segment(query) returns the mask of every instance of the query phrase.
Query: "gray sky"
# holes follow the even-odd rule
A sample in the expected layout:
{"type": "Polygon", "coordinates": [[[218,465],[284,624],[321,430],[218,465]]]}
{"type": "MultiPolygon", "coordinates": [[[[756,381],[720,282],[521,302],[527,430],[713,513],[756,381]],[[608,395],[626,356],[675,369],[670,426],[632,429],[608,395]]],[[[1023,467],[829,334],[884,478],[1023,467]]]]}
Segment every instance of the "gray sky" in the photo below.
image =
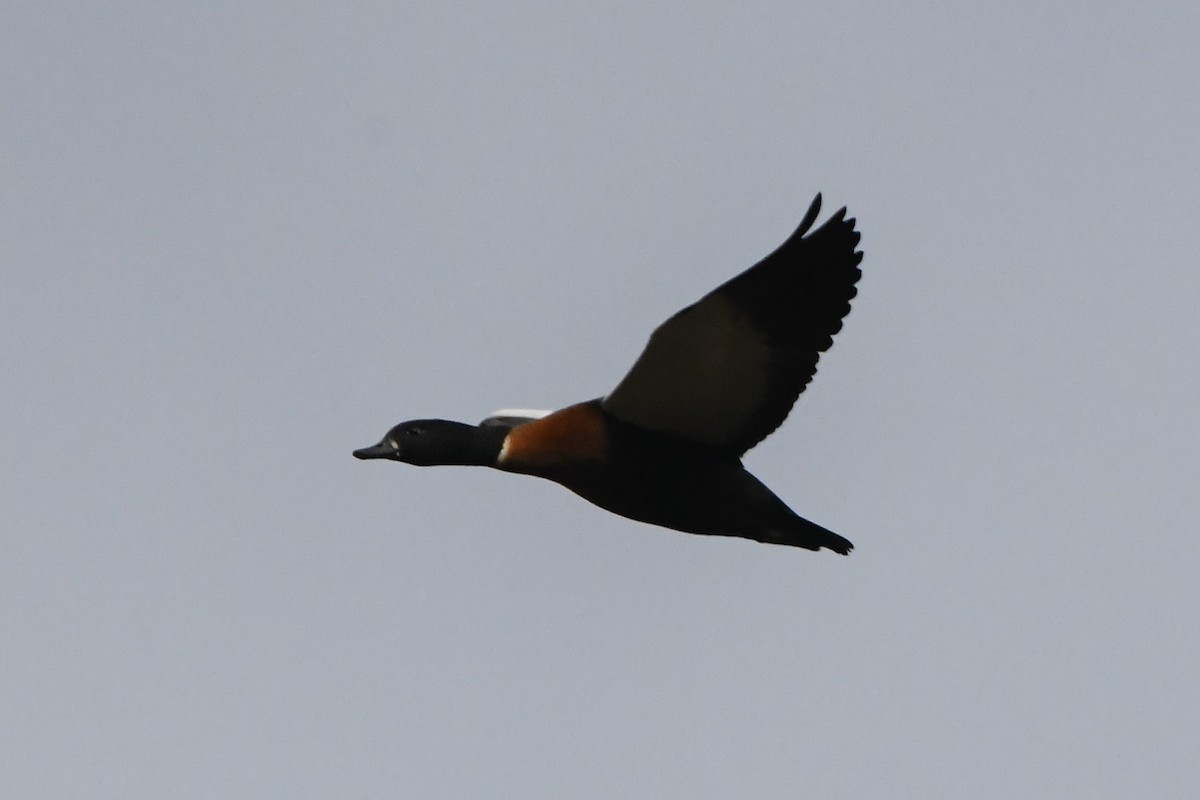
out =
{"type": "Polygon", "coordinates": [[[10,798],[1195,797],[1200,784],[1197,607],[1200,392],[1197,258],[1200,5],[1180,3],[746,3],[729,12],[683,4],[135,3],[10,2],[0,14],[0,245],[2,249],[0,438],[0,795],[10,798]],[[851,558],[678,534],[607,515],[551,484],[487,471],[356,462],[349,453],[409,416],[475,420],[501,406],[554,407],[603,394],[622,376],[656,323],[770,251],[792,231],[816,191],[860,219],[865,274],[849,320],[787,424],[748,457],[749,467],[800,512],[852,539],[851,558]]]}

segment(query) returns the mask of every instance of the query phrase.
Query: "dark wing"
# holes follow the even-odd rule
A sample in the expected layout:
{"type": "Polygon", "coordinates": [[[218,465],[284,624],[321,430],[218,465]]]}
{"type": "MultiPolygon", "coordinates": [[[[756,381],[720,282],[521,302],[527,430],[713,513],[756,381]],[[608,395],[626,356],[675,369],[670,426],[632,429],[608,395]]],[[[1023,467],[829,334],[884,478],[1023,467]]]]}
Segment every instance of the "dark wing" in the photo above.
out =
{"type": "Polygon", "coordinates": [[[783,422],[797,398],[815,374],[820,353],[830,348],[855,295],[862,253],[856,250],[860,237],[844,207],[819,228],[806,236],[820,211],[821,197],[818,193],[796,232],[770,255],[667,320],[656,329],[633,368],[603,401],[603,407],[619,419],[652,430],[742,454],[762,440],[783,422]]]}

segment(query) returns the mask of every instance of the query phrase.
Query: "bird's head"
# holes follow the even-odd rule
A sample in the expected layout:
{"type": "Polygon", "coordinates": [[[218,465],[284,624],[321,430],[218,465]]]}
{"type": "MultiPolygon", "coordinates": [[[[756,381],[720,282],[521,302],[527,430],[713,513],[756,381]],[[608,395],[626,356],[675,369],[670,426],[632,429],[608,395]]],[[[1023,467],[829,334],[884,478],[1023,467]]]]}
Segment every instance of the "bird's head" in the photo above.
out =
{"type": "Polygon", "coordinates": [[[387,459],[421,466],[444,465],[493,465],[507,433],[507,428],[474,426],[459,422],[435,419],[423,419],[403,422],[395,426],[375,445],[354,451],[353,455],[360,459],[387,459]]]}

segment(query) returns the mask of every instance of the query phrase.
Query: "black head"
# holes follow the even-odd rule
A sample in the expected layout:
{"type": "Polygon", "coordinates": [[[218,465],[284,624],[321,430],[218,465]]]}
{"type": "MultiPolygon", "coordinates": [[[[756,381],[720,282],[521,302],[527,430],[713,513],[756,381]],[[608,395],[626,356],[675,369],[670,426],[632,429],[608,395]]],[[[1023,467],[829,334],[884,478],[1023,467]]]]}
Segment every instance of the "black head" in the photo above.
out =
{"type": "Polygon", "coordinates": [[[388,459],[420,466],[443,465],[493,465],[507,433],[507,428],[474,426],[448,420],[427,419],[408,421],[398,424],[376,445],[354,451],[353,455],[360,459],[388,459]]]}

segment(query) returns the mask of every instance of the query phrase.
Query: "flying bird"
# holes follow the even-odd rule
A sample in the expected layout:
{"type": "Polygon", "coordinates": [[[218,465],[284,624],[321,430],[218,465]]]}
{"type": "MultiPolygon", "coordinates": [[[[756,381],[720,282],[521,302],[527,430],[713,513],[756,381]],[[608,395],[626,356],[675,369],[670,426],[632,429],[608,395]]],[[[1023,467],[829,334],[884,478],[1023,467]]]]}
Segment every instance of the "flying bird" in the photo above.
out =
{"type": "Polygon", "coordinates": [[[862,253],[856,249],[860,236],[844,207],[811,233],[822,203],[818,193],[796,231],[771,254],[668,319],[656,329],[631,369],[608,395],[551,412],[511,409],[496,412],[477,425],[438,419],[411,420],[395,425],[378,444],[354,451],[358,459],[388,459],[416,465],[475,465],[551,479],[599,507],[628,518],[694,534],[740,537],[761,542],[848,554],[854,546],[845,538],[796,514],[742,465],[742,455],[777,429],[814,375],[820,354],[830,347],[855,296],[862,253]]]}

